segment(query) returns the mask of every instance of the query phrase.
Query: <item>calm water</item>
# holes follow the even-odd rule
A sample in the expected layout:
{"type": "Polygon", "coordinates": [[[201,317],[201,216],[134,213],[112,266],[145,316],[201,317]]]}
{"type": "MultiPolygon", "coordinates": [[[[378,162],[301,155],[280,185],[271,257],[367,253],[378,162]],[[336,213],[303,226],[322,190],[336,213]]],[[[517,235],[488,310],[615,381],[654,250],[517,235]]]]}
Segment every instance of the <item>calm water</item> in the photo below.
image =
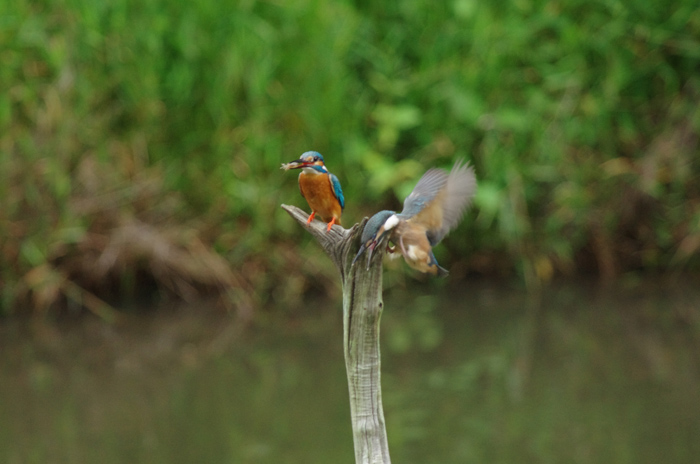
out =
{"type": "MultiPolygon", "coordinates": [[[[441,299],[396,291],[385,294],[386,309],[382,323],[383,393],[393,463],[697,463],[700,452],[700,289],[694,284],[654,285],[604,291],[592,286],[560,286],[536,297],[496,284],[480,283],[441,299]]],[[[0,322],[0,463],[354,463],[342,344],[340,301],[321,307],[267,312],[255,325],[242,331],[233,317],[197,306],[138,317],[118,329],[88,317],[51,326],[0,322]]]]}

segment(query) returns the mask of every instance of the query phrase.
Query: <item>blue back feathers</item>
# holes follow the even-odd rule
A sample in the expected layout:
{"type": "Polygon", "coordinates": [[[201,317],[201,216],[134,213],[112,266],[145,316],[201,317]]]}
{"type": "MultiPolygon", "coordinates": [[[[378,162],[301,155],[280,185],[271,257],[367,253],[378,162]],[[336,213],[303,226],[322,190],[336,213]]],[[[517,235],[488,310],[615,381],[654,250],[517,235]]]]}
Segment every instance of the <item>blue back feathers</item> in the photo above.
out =
{"type": "Polygon", "coordinates": [[[341,185],[337,177],[333,173],[328,172],[328,174],[334,194],[340,204],[342,211],[345,205],[343,192],[342,191],[341,185]]]}

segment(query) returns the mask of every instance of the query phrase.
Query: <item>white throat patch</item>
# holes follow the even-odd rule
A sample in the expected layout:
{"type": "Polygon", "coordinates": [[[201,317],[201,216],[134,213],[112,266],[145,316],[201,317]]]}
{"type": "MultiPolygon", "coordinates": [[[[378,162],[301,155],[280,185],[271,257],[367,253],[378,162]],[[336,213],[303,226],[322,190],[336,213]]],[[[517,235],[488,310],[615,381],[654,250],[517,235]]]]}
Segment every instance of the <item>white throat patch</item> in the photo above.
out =
{"type": "Polygon", "coordinates": [[[322,173],[315,169],[311,167],[303,167],[302,170],[305,174],[310,174],[317,175],[322,174],[322,173]]]}
{"type": "Polygon", "coordinates": [[[387,230],[391,230],[399,224],[399,218],[394,214],[387,219],[384,224],[384,230],[389,231],[387,230]]]}

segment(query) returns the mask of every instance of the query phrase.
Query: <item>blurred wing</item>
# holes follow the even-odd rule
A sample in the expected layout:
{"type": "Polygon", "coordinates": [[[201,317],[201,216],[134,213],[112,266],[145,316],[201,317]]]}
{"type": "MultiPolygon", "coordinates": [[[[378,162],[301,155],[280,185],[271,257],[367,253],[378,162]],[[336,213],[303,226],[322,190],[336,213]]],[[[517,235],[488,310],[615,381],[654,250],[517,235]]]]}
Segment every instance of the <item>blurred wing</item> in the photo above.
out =
{"type": "Polygon", "coordinates": [[[465,164],[462,160],[458,160],[453,167],[447,179],[444,194],[440,197],[442,213],[442,223],[437,229],[429,229],[428,234],[428,239],[433,247],[442,240],[447,234],[459,224],[467,208],[470,204],[476,191],[477,184],[475,174],[473,168],[465,164]]]}
{"type": "Polygon", "coordinates": [[[403,209],[401,215],[409,219],[419,214],[438,197],[442,190],[447,184],[448,175],[444,170],[431,168],[423,175],[409,196],[405,199],[403,209]]]}
{"type": "Polygon", "coordinates": [[[343,192],[339,181],[337,177],[332,173],[328,173],[333,193],[338,200],[340,204],[342,211],[345,205],[343,192]]]}

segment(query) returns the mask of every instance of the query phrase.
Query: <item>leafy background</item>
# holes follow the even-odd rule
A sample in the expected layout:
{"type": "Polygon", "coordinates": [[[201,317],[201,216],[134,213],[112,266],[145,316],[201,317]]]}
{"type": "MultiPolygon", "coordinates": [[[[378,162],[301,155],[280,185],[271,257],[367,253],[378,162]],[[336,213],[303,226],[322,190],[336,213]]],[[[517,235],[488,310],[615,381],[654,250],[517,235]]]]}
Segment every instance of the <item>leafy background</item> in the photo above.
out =
{"type": "MultiPolygon", "coordinates": [[[[700,11],[693,0],[658,2],[512,0],[432,2],[311,1],[278,2],[197,0],[190,2],[115,0],[18,1],[0,4],[0,247],[0,311],[48,313],[59,308],[88,309],[111,318],[110,303],[174,295],[189,300],[214,291],[229,305],[251,309],[270,301],[293,302],[313,291],[337,292],[336,271],[306,234],[278,206],[286,202],[305,207],[292,176],[278,167],[311,148],[324,154],[330,169],[340,178],[347,200],[344,221],[346,227],[382,208],[396,208],[429,166],[449,167],[460,156],[474,164],[480,182],[474,210],[435,252],[457,283],[471,275],[518,276],[530,288],[557,277],[596,272],[604,282],[651,273],[697,271],[700,264],[700,156],[700,11]]],[[[409,271],[387,273],[387,285],[440,284],[409,271]]]]}

